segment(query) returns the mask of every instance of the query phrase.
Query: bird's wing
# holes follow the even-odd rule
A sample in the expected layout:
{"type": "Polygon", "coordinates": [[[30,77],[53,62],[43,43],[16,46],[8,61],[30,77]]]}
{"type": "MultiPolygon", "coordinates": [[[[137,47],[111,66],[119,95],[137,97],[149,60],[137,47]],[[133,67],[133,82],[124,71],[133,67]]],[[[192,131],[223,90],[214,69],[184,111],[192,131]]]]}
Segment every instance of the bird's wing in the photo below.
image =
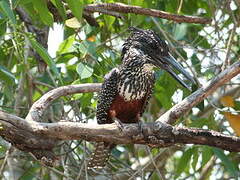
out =
{"type": "Polygon", "coordinates": [[[108,123],[110,122],[107,122],[108,111],[113,101],[117,94],[118,89],[118,85],[119,69],[117,68],[113,68],[109,73],[105,75],[104,79],[105,79],[102,86],[102,90],[100,91],[98,104],[97,107],[97,111],[96,115],[98,124],[103,124],[108,123]]]}

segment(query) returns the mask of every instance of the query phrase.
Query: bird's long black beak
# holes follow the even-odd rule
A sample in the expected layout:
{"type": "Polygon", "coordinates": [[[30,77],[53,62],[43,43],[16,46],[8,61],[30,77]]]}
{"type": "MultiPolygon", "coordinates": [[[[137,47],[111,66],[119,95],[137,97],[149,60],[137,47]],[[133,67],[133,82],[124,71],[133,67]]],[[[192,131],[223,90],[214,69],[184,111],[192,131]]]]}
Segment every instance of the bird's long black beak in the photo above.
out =
{"type": "Polygon", "coordinates": [[[161,56],[161,58],[158,58],[158,67],[162,68],[168,72],[182,85],[186,88],[190,90],[191,92],[191,88],[175,73],[174,70],[175,69],[185,76],[185,77],[193,83],[195,84],[195,81],[191,75],[186,71],[184,69],[180,63],[169,53],[167,56],[161,56]]]}

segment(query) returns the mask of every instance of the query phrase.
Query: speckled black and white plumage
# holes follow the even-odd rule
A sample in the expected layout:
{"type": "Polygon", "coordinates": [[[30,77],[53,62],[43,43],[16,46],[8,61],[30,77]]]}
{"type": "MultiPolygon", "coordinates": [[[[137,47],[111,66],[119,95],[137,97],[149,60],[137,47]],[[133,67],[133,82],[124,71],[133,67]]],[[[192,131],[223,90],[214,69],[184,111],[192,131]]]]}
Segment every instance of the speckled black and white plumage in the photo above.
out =
{"type": "MultiPolygon", "coordinates": [[[[123,45],[122,54],[122,64],[118,67],[110,71],[105,77],[99,97],[99,101],[97,107],[97,121],[99,124],[114,123],[114,117],[124,123],[134,123],[138,122],[148,103],[151,96],[155,80],[153,67],[159,66],[159,62],[157,65],[154,58],[156,55],[161,56],[167,56],[169,51],[165,42],[161,40],[157,34],[151,30],[144,30],[133,28],[131,34],[123,45]]],[[[104,143],[96,143],[96,150],[89,162],[89,167],[103,167],[108,159],[109,153],[114,144],[104,143]]],[[[164,66],[164,61],[160,64],[164,66]]]]}
{"type": "MultiPolygon", "coordinates": [[[[155,80],[154,73],[152,67],[154,66],[146,65],[144,59],[143,61],[144,56],[140,55],[135,52],[128,51],[129,55],[124,57],[131,58],[131,61],[127,61],[123,64],[118,67],[113,69],[105,76],[101,91],[98,98],[99,98],[97,108],[97,120],[98,124],[112,123],[114,122],[108,115],[108,111],[115,97],[119,95],[123,97],[125,101],[139,100],[147,96],[145,104],[146,104],[151,96],[153,87],[155,80]]],[[[146,105],[141,111],[141,116],[146,106],[146,105]]]]}
{"type": "Polygon", "coordinates": [[[117,94],[118,92],[117,88],[119,79],[119,69],[117,68],[113,68],[109,73],[105,75],[104,80],[101,91],[99,94],[98,98],[97,113],[96,115],[98,124],[103,124],[110,123],[114,122],[108,117],[108,111],[111,105],[113,100],[117,94]]]}

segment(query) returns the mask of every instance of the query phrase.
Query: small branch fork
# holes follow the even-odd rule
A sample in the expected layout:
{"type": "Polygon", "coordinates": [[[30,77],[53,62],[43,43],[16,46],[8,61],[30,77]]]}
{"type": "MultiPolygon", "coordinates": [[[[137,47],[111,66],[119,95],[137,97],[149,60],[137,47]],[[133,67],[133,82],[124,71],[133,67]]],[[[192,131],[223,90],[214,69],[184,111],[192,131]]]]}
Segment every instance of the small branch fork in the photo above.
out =
{"type": "Polygon", "coordinates": [[[0,121],[1,125],[0,130],[0,135],[6,140],[10,142],[16,147],[21,150],[33,153],[34,155],[44,163],[52,166],[57,158],[52,151],[56,144],[59,140],[65,140],[82,139],[90,141],[100,141],[113,142],[117,144],[144,144],[156,147],[167,147],[177,143],[186,144],[199,144],[212,146],[231,151],[240,152],[240,138],[233,136],[229,136],[215,131],[193,128],[179,127],[175,127],[171,125],[180,117],[187,113],[190,109],[212,93],[219,87],[230,80],[235,76],[240,73],[240,61],[237,61],[218,75],[204,86],[186,98],[181,102],[174,106],[163,115],[154,123],[143,123],[143,133],[140,132],[138,124],[123,124],[122,131],[114,124],[98,125],[94,125],[72,122],[44,123],[40,122],[45,110],[47,109],[52,102],[61,96],[77,93],[94,92],[101,90],[101,84],[99,83],[76,85],[65,86],[51,90],[34,103],[25,119],[0,111],[0,121]]]}

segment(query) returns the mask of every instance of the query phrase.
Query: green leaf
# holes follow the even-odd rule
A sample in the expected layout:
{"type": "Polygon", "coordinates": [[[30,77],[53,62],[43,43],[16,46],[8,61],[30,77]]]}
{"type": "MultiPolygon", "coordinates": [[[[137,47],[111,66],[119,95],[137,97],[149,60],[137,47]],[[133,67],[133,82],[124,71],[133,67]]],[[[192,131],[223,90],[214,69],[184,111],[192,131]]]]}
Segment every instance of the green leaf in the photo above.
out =
{"type": "Polygon", "coordinates": [[[156,76],[159,76],[155,79],[158,79],[155,87],[156,91],[155,96],[161,104],[165,109],[170,109],[168,108],[172,107],[172,96],[177,88],[178,84],[180,88],[180,86],[175,79],[174,79],[167,73],[161,70],[156,72],[156,76]]]}
{"type": "Polygon", "coordinates": [[[230,176],[232,176],[237,177],[238,173],[238,169],[237,168],[229,158],[224,154],[223,150],[216,148],[212,148],[215,155],[220,159],[227,170],[229,172],[230,176]]]}
{"type": "Polygon", "coordinates": [[[66,0],[67,4],[68,4],[69,8],[72,12],[75,17],[80,21],[82,17],[83,7],[84,9],[84,2],[81,0],[66,0]]]}
{"type": "Polygon", "coordinates": [[[0,19],[0,36],[4,35],[6,32],[7,28],[7,24],[6,21],[7,23],[7,18],[2,18],[4,19],[0,19]]]}
{"type": "Polygon", "coordinates": [[[104,20],[106,21],[107,27],[108,29],[112,29],[112,26],[116,18],[112,16],[104,15],[104,20]]]}
{"type": "Polygon", "coordinates": [[[197,147],[193,147],[193,158],[191,159],[193,159],[191,164],[193,169],[196,170],[196,166],[198,162],[199,155],[198,148],[197,147]]]}
{"type": "Polygon", "coordinates": [[[235,100],[237,101],[234,101],[234,109],[238,111],[240,110],[240,101],[239,100],[235,100]]]}
{"type": "Polygon", "coordinates": [[[174,34],[175,39],[178,40],[182,40],[186,34],[187,32],[187,26],[184,22],[183,24],[176,24],[174,34]]]}
{"type": "Polygon", "coordinates": [[[71,28],[75,29],[79,29],[81,26],[81,22],[80,24],[79,20],[75,17],[68,19],[65,21],[65,25],[71,28]]]}
{"type": "MultiPolygon", "coordinates": [[[[59,63],[66,63],[71,59],[75,57],[77,57],[78,54],[74,52],[71,52],[67,53],[59,54],[59,56],[57,58],[56,62],[59,63]]],[[[74,68],[74,72],[75,70],[77,68],[74,68]]],[[[67,67],[69,66],[68,64],[67,67]]]]}
{"type": "Polygon", "coordinates": [[[19,0],[19,4],[23,5],[26,4],[32,3],[33,0],[19,0]]]}
{"type": "Polygon", "coordinates": [[[3,90],[0,90],[3,92],[4,100],[6,97],[6,101],[13,101],[14,94],[13,91],[14,91],[12,87],[14,86],[5,86],[4,85],[3,90]]]}
{"type": "Polygon", "coordinates": [[[80,42],[82,43],[77,44],[77,47],[82,54],[84,55],[86,54],[90,54],[95,57],[97,56],[96,51],[96,43],[88,41],[89,40],[85,40],[85,41],[80,42]]]}
{"type": "Polygon", "coordinates": [[[179,0],[171,0],[171,3],[165,3],[165,9],[163,9],[167,12],[171,12],[176,13],[177,7],[179,2],[177,1],[179,0]]]}
{"type": "Polygon", "coordinates": [[[197,56],[195,55],[197,54],[193,54],[192,58],[191,56],[191,61],[194,67],[198,74],[199,73],[200,75],[201,71],[201,63],[197,56]]]}
{"type": "Polygon", "coordinates": [[[142,0],[131,0],[130,4],[131,2],[131,5],[140,6],[140,7],[143,6],[144,1],[142,0]]]}
{"type": "Polygon", "coordinates": [[[26,169],[19,179],[24,180],[31,180],[35,178],[38,170],[39,170],[40,166],[37,164],[33,164],[30,168],[26,169]]]}
{"type": "Polygon", "coordinates": [[[193,150],[194,149],[190,148],[188,150],[184,152],[180,160],[179,161],[178,165],[177,166],[176,174],[175,178],[177,178],[185,169],[189,163],[191,159],[191,157],[193,154],[193,150]]]}
{"type": "Polygon", "coordinates": [[[53,16],[48,9],[47,5],[47,1],[43,0],[37,0],[35,1],[36,0],[32,1],[33,5],[34,5],[34,9],[36,9],[36,10],[39,14],[40,18],[44,24],[49,25],[47,26],[52,26],[54,21],[53,16]]]}
{"type": "Polygon", "coordinates": [[[155,97],[159,100],[164,109],[168,109],[172,106],[172,102],[171,97],[172,96],[164,95],[166,92],[166,91],[163,87],[158,87],[157,90],[158,88],[158,92],[157,92],[155,97]]]}
{"type": "Polygon", "coordinates": [[[60,54],[67,53],[69,49],[72,45],[75,39],[75,35],[72,35],[70,36],[61,43],[57,52],[57,54],[60,54]]]}
{"type": "Polygon", "coordinates": [[[11,85],[15,84],[15,79],[16,79],[14,75],[3,66],[0,65],[0,80],[2,80],[9,85],[11,85]]]}
{"type": "Polygon", "coordinates": [[[51,0],[51,1],[57,8],[57,9],[63,20],[67,19],[66,11],[64,6],[62,2],[60,1],[62,0],[51,0]]]}
{"type": "Polygon", "coordinates": [[[210,160],[213,155],[213,152],[211,147],[206,146],[202,146],[201,150],[202,148],[202,159],[201,166],[204,167],[209,160],[210,160]]]}
{"type": "Polygon", "coordinates": [[[192,127],[196,127],[201,128],[205,125],[206,125],[210,128],[208,129],[217,130],[217,126],[218,127],[216,123],[215,119],[213,115],[211,115],[207,118],[200,118],[192,116],[191,119],[192,121],[190,125],[192,127]]]}
{"type": "Polygon", "coordinates": [[[20,0],[10,0],[12,1],[9,0],[9,3],[10,1],[12,5],[12,9],[15,9],[19,4],[20,0]]]}
{"type": "Polygon", "coordinates": [[[80,101],[80,107],[83,109],[81,110],[86,109],[83,111],[87,112],[85,111],[89,111],[89,107],[91,106],[91,100],[93,96],[93,94],[89,93],[85,93],[81,96],[80,101]]]}
{"type": "Polygon", "coordinates": [[[204,110],[204,101],[200,102],[196,107],[200,109],[199,110],[203,112],[204,110]]]}
{"type": "Polygon", "coordinates": [[[8,1],[6,0],[1,0],[0,3],[0,10],[4,15],[8,17],[13,24],[16,24],[16,19],[14,14],[12,10],[8,1]]]}
{"type": "Polygon", "coordinates": [[[28,13],[32,20],[35,22],[38,21],[36,22],[40,22],[39,12],[38,14],[34,7],[33,3],[29,2],[31,3],[25,3],[21,5],[24,9],[26,12],[27,13],[28,13]]]}
{"type": "Polygon", "coordinates": [[[62,80],[59,72],[54,61],[48,53],[46,49],[34,39],[29,39],[30,42],[34,50],[38,51],[37,52],[47,64],[50,68],[60,81],[62,84],[62,80]]]}
{"type": "Polygon", "coordinates": [[[79,63],[77,66],[76,70],[79,75],[81,79],[84,79],[89,77],[92,76],[93,73],[93,69],[90,67],[82,63],[79,63]]]}
{"type": "MultiPolygon", "coordinates": [[[[182,13],[192,15],[190,14],[194,14],[197,10],[198,8],[197,1],[195,0],[188,0],[187,2],[183,4],[182,9],[182,13]]],[[[177,5],[178,5],[177,1],[175,4],[177,5]]],[[[173,4],[175,3],[167,3],[169,4],[173,4]]],[[[175,11],[177,9],[176,7],[175,11]]]]}
{"type": "Polygon", "coordinates": [[[201,41],[200,39],[198,43],[197,41],[197,45],[202,47],[206,49],[212,48],[211,47],[211,46],[208,41],[205,37],[202,37],[201,41]]]}

